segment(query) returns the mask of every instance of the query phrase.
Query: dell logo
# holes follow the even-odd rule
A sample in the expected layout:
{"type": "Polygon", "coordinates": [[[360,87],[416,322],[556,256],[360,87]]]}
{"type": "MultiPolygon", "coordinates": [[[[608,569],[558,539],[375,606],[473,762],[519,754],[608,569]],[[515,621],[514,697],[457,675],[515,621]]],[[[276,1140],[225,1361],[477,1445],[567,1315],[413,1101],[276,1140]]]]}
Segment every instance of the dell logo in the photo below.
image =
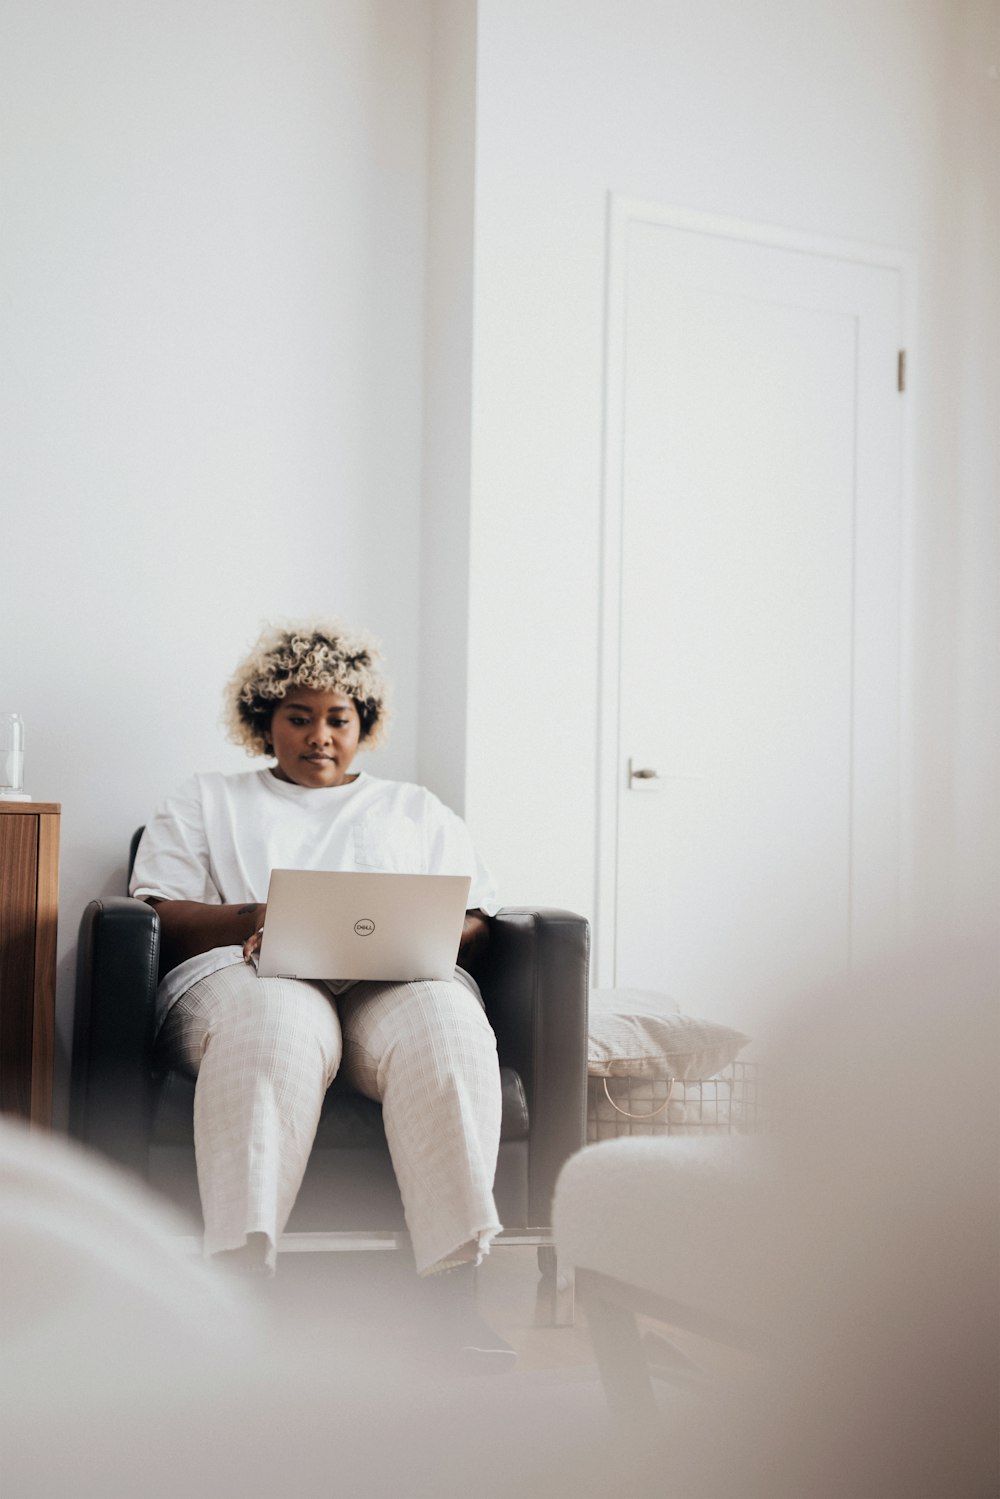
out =
{"type": "Polygon", "coordinates": [[[354,926],[355,933],[361,936],[367,936],[372,934],[375,929],[375,922],[367,918],[362,918],[357,921],[354,926]]]}

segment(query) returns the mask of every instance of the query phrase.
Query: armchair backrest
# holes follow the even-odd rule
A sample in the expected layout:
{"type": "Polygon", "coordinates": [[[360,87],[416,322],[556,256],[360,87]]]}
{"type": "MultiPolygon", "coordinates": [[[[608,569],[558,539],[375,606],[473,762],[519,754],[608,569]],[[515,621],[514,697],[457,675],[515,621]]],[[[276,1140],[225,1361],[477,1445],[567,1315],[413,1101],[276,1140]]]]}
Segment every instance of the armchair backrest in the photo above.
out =
{"type": "Polygon", "coordinates": [[[126,883],[127,885],[130,880],[140,841],[144,832],[144,827],[140,826],[132,836],[130,843],[126,883]]]}

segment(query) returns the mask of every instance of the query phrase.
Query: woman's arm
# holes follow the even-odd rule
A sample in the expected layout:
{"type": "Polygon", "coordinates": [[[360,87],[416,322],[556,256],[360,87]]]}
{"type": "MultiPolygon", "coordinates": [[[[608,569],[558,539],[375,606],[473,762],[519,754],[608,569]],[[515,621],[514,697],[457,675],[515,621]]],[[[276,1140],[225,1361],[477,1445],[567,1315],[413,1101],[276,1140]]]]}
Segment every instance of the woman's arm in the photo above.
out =
{"type": "MultiPolygon", "coordinates": [[[[161,973],[165,973],[187,959],[221,946],[241,945],[246,960],[259,946],[258,934],[265,922],[266,904],[224,905],[146,897],[147,903],[155,906],[161,922],[161,973]]],[[[466,913],[458,956],[460,966],[471,972],[483,956],[489,937],[489,924],[482,912],[477,909],[466,913]]]]}
{"type": "Polygon", "coordinates": [[[489,925],[488,920],[479,908],[466,912],[458,956],[459,966],[472,973],[484,954],[489,938],[489,925]]]}
{"type": "Polygon", "coordinates": [[[166,973],[183,961],[217,947],[235,945],[243,946],[264,923],[266,904],[222,905],[183,900],[168,900],[150,896],[145,901],[155,907],[161,923],[161,973],[166,973]]]}

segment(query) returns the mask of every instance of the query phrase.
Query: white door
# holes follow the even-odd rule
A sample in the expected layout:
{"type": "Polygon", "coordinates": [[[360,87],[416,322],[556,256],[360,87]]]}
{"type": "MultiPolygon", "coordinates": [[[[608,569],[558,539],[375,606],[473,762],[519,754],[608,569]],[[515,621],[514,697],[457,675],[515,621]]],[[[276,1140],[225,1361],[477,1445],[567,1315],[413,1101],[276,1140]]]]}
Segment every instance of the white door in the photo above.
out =
{"type": "Polygon", "coordinates": [[[878,949],[894,923],[897,897],[901,400],[896,383],[902,296],[900,269],[657,223],[630,222],[620,263],[624,318],[619,362],[620,514],[619,723],[613,763],[616,850],[613,885],[614,949],[602,975],[617,983],[668,990],[690,1011],[746,1023],[792,985],[840,970],[878,949]]]}

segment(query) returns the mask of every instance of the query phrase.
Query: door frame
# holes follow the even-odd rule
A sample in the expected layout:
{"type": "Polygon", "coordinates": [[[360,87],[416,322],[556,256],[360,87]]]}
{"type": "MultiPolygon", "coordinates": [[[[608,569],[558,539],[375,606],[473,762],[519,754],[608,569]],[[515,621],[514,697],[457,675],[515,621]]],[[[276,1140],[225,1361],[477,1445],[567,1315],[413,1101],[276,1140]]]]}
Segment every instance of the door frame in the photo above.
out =
{"type": "Polygon", "coordinates": [[[624,768],[619,764],[624,424],[624,377],[626,326],[628,230],[632,224],[652,225],[895,270],[899,272],[901,295],[901,345],[907,352],[906,396],[901,422],[900,504],[901,524],[900,547],[900,908],[904,930],[911,925],[913,849],[913,628],[913,534],[911,492],[915,358],[912,310],[915,298],[916,256],[909,251],[679,208],[610,192],[607,203],[603,402],[603,459],[600,545],[596,848],[595,869],[593,981],[599,988],[615,985],[619,814],[624,768]]]}

